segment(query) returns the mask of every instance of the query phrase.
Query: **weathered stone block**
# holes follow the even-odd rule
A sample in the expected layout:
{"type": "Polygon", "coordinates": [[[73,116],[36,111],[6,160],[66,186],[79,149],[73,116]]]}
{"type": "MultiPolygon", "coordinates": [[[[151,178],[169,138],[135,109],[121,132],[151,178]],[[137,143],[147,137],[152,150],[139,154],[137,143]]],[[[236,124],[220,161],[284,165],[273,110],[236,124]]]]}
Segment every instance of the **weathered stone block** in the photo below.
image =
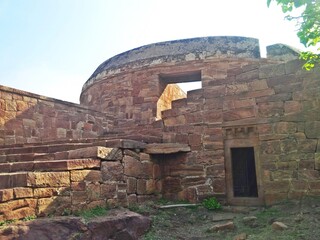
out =
{"type": "Polygon", "coordinates": [[[165,126],[171,126],[184,125],[186,123],[186,119],[185,116],[181,115],[176,117],[165,118],[164,121],[165,126]]]}
{"type": "Polygon", "coordinates": [[[166,193],[177,193],[181,191],[182,189],[181,183],[181,179],[179,178],[168,177],[163,180],[163,191],[166,193]]]}
{"type": "Polygon", "coordinates": [[[93,182],[101,182],[102,180],[102,175],[101,171],[95,170],[73,170],[75,171],[71,171],[71,178],[70,176],[71,181],[76,182],[84,181],[93,182]]]}
{"type": "Polygon", "coordinates": [[[226,222],[228,223],[218,224],[217,224],[213,226],[208,230],[211,232],[216,232],[230,230],[228,231],[236,229],[235,228],[235,226],[233,222],[226,222]]]}
{"type": "Polygon", "coordinates": [[[242,109],[237,109],[230,111],[223,112],[223,120],[226,121],[233,121],[242,119],[251,118],[255,117],[255,109],[253,108],[240,108],[242,109]]]}
{"type": "Polygon", "coordinates": [[[317,140],[309,139],[304,139],[306,140],[302,139],[302,140],[299,139],[297,140],[298,144],[298,151],[304,153],[314,153],[316,150],[317,144],[317,140]]]}
{"type": "Polygon", "coordinates": [[[153,174],[153,164],[150,162],[146,162],[142,163],[138,160],[129,156],[125,156],[123,161],[124,163],[124,173],[126,176],[140,178],[152,178],[153,174]]]}
{"type": "Polygon", "coordinates": [[[138,160],[140,160],[140,156],[141,152],[140,154],[137,150],[137,152],[133,150],[125,149],[124,150],[124,155],[127,155],[137,159],[138,160]]]}
{"type": "Polygon", "coordinates": [[[309,185],[307,181],[299,180],[292,180],[291,182],[291,186],[289,187],[291,187],[290,191],[307,191],[309,186],[309,185]]]}
{"type": "Polygon", "coordinates": [[[137,203],[137,195],[136,194],[132,194],[127,197],[128,205],[131,206],[135,206],[137,203]]]}
{"type": "Polygon", "coordinates": [[[10,187],[12,187],[10,179],[10,175],[8,174],[2,174],[4,175],[0,175],[0,189],[12,188],[10,187]]]}
{"type": "Polygon", "coordinates": [[[120,149],[116,148],[109,148],[98,146],[94,146],[92,147],[88,147],[74,150],[70,150],[68,153],[68,157],[69,159],[86,158],[98,158],[106,160],[112,160],[116,161],[122,159],[122,152],[120,149]]]}
{"type": "Polygon", "coordinates": [[[156,190],[156,186],[155,181],[151,179],[147,180],[143,179],[138,179],[137,182],[137,194],[144,195],[144,194],[148,195],[154,193],[156,190]]]}
{"type": "Polygon", "coordinates": [[[148,144],[145,149],[144,152],[150,154],[169,154],[183,152],[188,152],[190,151],[190,147],[188,145],[175,143],[161,143],[157,144],[148,144]]]}
{"type": "Polygon", "coordinates": [[[165,175],[176,176],[203,176],[204,174],[204,166],[200,165],[201,164],[195,165],[184,165],[180,164],[182,165],[171,165],[173,166],[168,165],[164,166],[164,173],[165,175]]]}
{"type": "Polygon", "coordinates": [[[297,130],[297,124],[292,122],[279,122],[274,124],[274,132],[280,134],[286,134],[295,133],[297,130]]]}
{"type": "Polygon", "coordinates": [[[49,197],[56,196],[59,194],[60,190],[59,188],[35,188],[34,191],[34,197],[37,198],[45,198],[49,197]]]}
{"type": "Polygon", "coordinates": [[[19,187],[17,188],[12,189],[14,190],[14,195],[15,199],[24,198],[29,198],[33,197],[33,190],[34,189],[30,188],[19,187]]]}
{"type": "Polygon", "coordinates": [[[150,161],[151,159],[150,155],[145,153],[141,153],[139,154],[140,160],[141,162],[146,161],[150,161]]]}
{"type": "Polygon", "coordinates": [[[137,182],[136,178],[130,177],[128,177],[127,180],[127,190],[126,190],[128,194],[135,194],[137,191],[137,182]]]}
{"type": "Polygon", "coordinates": [[[124,174],[124,169],[123,165],[119,162],[111,162],[107,161],[109,162],[102,162],[101,165],[102,180],[105,181],[123,181],[124,177],[123,172],[124,174]]]}
{"type": "Polygon", "coordinates": [[[282,116],[284,112],[284,106],[283,102],[269,102],[265,103],[258,103],[258,111],[260,116],[263,117],[273,117],[282,116]]]}
{"type": "Polygon", "coordinates": [[[290,181],[286,180],[282,180],[284,181],[279,181],[265,182],[264,185],[266,193],[285,193],[289,191],[290,183],[290,181]]]}
{"type": "Polygon", "coordinates": [[[193,186],[200,185],[204,184],[206,180],[205,177],[201,176],[197,177],[199,176],[190,176],[188,177],[188,176],[186,177],[181,180],[181,184],[182,184],[184,188],[187,187],[193,186]]]}
{"type": "Polygon", "coordinates": [[[298,113],[302,110],[302,104],[298,101],[286,101],[284,105],[284,110],[285,114],[298,113]]]}
{"type": "MultiPolygon", "coordinates": [[[[38,199],[37,210],[37,215],[40,216],[47,216],[51,214],[58,215],[62,215],[66,209],[71,209],[71,197],[69,196],[53,196],[55,197],[47,198],[42,198],[38,199]]],[[[77,204],[73,202],[72,202],[72,204],[77,204]]]]}
{"type": "Polygon", "coordinates": [[[250,82],[248,83],[248,87],[249,91],[254,91],[267,89],[268,87],[266,80],[265,79],[263,80],[256,80],[252,82],[250,82]]]}
{"type": "Polygon", "coordinates": [[[272,89],[269,88],[267,89],[255,91],[250,91],[242,94],[241,96],[244,98],[254,98],[267,97],[275,94],[275,91],[272,89]]]}
{"type": "Polygon", "coordinates": [[[225,168],[224,164],[215,164],[217,165],[209,166],[206,168],[206,174],[207,176],[211,176],[217,178],[221,178],[225,177],[225,168]]]}
{"type": "Polygon", "coordinates": [[[190,146],[200,146],[202,141],[202,135],[198,134],[190,134],[188,137],[188,142],[190,146]]]}
{"type": "Polygon", "coordinates": [[[197,186],[196,189],[197,195],[199,200],[203,200],[205,198],[209,196],[212,196],[213,194],[213,190],[211,185],[199,185],[201,186],[197,186]]]}
{"type": "Polygon", "coordinates": [[[265,193],[264,197],[265,199],[265,204],[268,206],[281,202],[287,199],[288,195],[288,193],[286,192],[277,192],[279,193],[273,192],[275,193],[265,193]]]}
{"type": "Polygon", "coordinates": [[[33,207],[26,206],[28,207],[17,208],[19,209],[14,209],[10,211],[8,211],[5,215],[5,219],[7,220],[22,219],[26,217],[27,216],[35,216],[36,214],[36,208],[32,206],[33,207]]]}
{"type": "Polygon", "coordinates": [[[153,166],[153,179],[160,179],[162,176],[162,174],[160,166],[161,165],[155,164],[153,166]]]}
{"type": "Polygon", "coordinates": [[[86,191],[74,191],[73,193],[72,191],[71,198],[71,202],[73,206],[80,207],[76,205],[82,205],[87,203],[87,196],[86,191]]]}
{"type": "Polygon", "coordinates": [[[299,171],[299,179],[310,180],[314,180],[319,179],[319,172],[320,171],[307,169],[303,169],[299,171]]]}
{"type": "Polygon", "coordinates": [[[112,148],[116,148],[133,149],[144,149],[146,144],[147,143],[132,140],[122,139],[119,139],[115,140],[107,140],[105,144],[106,147],[112,148]]]}
{"type": "Polygon", "coordinates": [[[13,194],[13,189],[1,189],[0,192],[0,202],[5,202],[13,199],[14,195],[13,194]]]}
{"type": "Polygon", "coordinates": [[[316,152],[318,153],[315,153],[315,168],[316,170],[320,170],[320,152],[316,152]]]}
{"type": "Polygon", "coordinates": [[[212,180],[212,184],[213,192],[216,194],[224,194],[226,191],[226,180],[223,178],[213,178],[212,180]]]}
{"type": "Polygon", "coordinates": [[[107,199],[111,199],[116,197],[117,186],[116,183],[103,183],[105,184],[101,184],[101,196],[107,199]]]}
{"type": "Polygon", "coordinates": [[[101,200],[101,193],[100,184],[98,183],[89,183],[86,187],[86,195],[88,200],[90,201],[94,201],[101,200]]]}
{"type": "Polygon", "coordinates": [[[27,176],[27,186],[38,187],[61,187],[66,186],[66,187],[70,186],[70,176],[69,172],[34,172],[32,173],[28,173],[27,176]]]}
{"type": "Polygon", "coordinates": [[[309,138],[320,138],[320,121],[309,121],[305,123],[305,133],[308,139],[309,138]]]}
{"type": "Polygon", "coordinates": [[[280,154],[281,152],[280,141],[278,140],[274,140],[276,141],[267,141],[261,142],[260,151],[260,153],[265,154],[280,154]]]}
{"type": "Polygon", "coordinates": [[[280,141],[280,144],[281,152],[284,153],[297,152],[297,142],[293,139],[287,139],[280,141]]]}

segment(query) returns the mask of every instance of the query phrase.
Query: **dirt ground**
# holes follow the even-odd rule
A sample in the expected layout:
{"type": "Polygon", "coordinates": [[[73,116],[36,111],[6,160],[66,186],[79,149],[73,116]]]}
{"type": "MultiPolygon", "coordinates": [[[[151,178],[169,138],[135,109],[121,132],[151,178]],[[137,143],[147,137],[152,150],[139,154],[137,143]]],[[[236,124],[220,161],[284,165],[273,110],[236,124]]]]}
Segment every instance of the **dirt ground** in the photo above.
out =
{"type": "Polygon", "coordinates": [[[160,209],[153,205],[141,206],[130,209],[132,210],[151,217],[152,221],[152,226],[142,239],[147,240],[160,240],[183,239],[193,240],[218,239],[235,239],[239,240],[243,239],[266,240],[280,239],[287,240],[299,239],[304,240],[316,240],[320,239],[320,198],[306,198],[300,201],[285,202],[271,207],[233,207],[225,206],[220,210],[208,210],[202,206],[194,207],[181,207],[166,209],[160,209]],[[230,229],[231,221],[235,229],[213,230],[213,226],[228,223],[230,229]],[[271,226],[275,222],[280,222],[286,225],[287,228],[280,230],[276,230],[271,226]]]}

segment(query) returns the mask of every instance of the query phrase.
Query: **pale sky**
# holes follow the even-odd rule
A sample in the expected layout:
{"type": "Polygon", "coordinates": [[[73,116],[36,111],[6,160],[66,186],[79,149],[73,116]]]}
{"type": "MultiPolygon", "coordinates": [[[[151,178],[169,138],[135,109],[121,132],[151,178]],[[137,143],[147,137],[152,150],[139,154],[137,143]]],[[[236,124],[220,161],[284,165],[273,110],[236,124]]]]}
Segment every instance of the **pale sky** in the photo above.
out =
{"type": "Polygon", "coordinates": [[[46,96],[72,102],[78,103],[82,86],[94,71],[102,62],[119,53],[144,45],[157,42],[196,37],[217,36],[241,36],[259,38],[263,54],[267,45],[282,43],[290,45],[299,49],[304,49],[296,35],[296,29],[295,25],[284,20],[284,15],[279,7],[273,3],[269,9],[266,4],[267,0],[138,0],[0,0],[0,84],[46,96]]]}

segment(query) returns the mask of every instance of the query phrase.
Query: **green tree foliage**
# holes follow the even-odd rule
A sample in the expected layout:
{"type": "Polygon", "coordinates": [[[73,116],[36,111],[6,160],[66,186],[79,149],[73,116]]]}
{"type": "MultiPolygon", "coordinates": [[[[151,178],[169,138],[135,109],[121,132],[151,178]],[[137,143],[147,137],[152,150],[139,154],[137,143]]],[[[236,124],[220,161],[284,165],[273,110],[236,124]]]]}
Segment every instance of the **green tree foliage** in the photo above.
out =
{"type": "Polygon", "coordinates": [[[316,64],[320,64],[320,55],[319,53],[320,49],[319,44],[320,46],[320,0],[267,0],[267,4],[269,8],[271,2],[274,1],[282,8],[282,12],[286,14],[285,18],[290,21],[296,21],[298,29],[297,34],[299,38],[301,43],[307,48],[314,48],[317,50],[301,52],[300,58],[306,61],[304,68],[308,70],[312,69],[316,64]],[[294,9],[303,10],[297,15],[293,15],[294,9]]]}

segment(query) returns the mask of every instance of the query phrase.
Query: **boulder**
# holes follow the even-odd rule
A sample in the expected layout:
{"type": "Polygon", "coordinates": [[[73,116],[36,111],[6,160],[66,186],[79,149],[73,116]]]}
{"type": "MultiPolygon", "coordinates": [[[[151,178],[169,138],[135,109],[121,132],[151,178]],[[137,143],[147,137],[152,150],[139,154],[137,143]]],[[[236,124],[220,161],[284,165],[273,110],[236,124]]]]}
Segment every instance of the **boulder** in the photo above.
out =
{"type": "Polygon", "coordinates": [[[3,227],[0,230],[0,239],[12,240],[15,239],[32,240],[36,239],[49,240],[80,239],[82,240],[97,239],[119,239],[117,240],[124,239],[132,240],[137,239],[145,233],[149,229],[151,222],[149,218],[133,212],[124,210],[111,210],[107,216],[97,217],[86,222],[80,217],[67,217],[41,218],[31,221],[25,222],[21,222],[3,227]]]}

